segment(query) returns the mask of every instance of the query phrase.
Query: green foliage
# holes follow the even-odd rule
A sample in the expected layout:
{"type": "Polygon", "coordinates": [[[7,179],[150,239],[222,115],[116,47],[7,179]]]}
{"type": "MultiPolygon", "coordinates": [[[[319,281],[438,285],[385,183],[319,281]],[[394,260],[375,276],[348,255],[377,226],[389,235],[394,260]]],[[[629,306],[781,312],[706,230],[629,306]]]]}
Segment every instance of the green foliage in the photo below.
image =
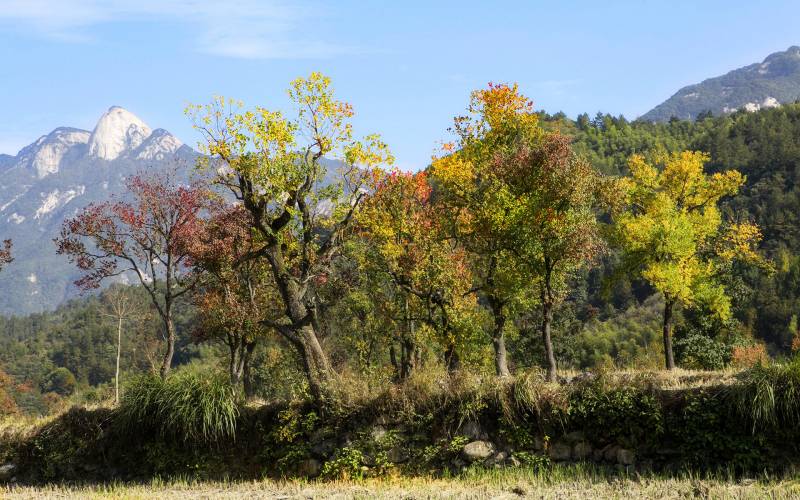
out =
{"type": "Polygon", "coordinates": [[[620,367],[657,368],[662,365],[663,349],[661,338],[663,303],[658,296],[652,296],[639,305],[634,305],[608,318],[595,317],[586,322],[575,340],[575,353],[570,360],[575,367],[583,369],[593,369],[599,367],[620,367]]]}
{"type": "Polygon", "coordinates": [[[80,408],[72,408],[58,418],[41,426],[29,439],[20,443],[19,450],[16,454],[15,461],[21,469],[30,468],[25,472],[37,479],[51,481],[74,477],[80,477],[85,480],[93,477],[98,471],[93,469],[92,464],[96,462],[102,434],[101,430],[104,424],[111,416],[108,410],[102,409],[91,411],[80,408]]]}
{"type": "Polygon", "coordinates": [[[423,448],[422,452],[418,457],[420,466],[434,469],[450,462],[459,455],[464,446],[471,440],[464,436],[455,436],[451,439],[441,439],[434,443],[423,448]]]}
{"type": "Polygon", "coordinates": [[[692,333],[683,337],[679,338],[675,342],[676,355],[679,365],[685,368],[692,369],[718,370],[723,368],[727,363],[730,358],[731,351],[730,347],[716,340],[704,335],[696,333],[692,333]]]}
{"type": "Polygon", "coordinates": [[[717,391],[705,390],[693,395],[688,395],[683,407],[667,413],[667,424],[674,442],[679,449],[673,451],[686,467],[707,470],[724,465],[730,469],[740,472],[746,470],[763,470],[769,465],[766,446],[768,429],[764,429],[764,434],[752,435],[735,413],[717,391]]]}
{"type": "Polygon", "coordinates": [[[569,395],[568,428],[591,431],[594,436],[633,447],[654,444],[664,432],[664,418],[661,404],[656,395],[645,388],[629,385],[607,387],[603,376],[581,385],[569,395]]]}
{"type": "Polygon", "coordinates": [[[58,367],[46,375],[45,379],[42,384],[42,392],[54,392],[62,396],[69,396],[75,391],[76,385],[76,380],[73,374],[66,368],[62,367],[58,367]]]}
{"type": "Polygon", "coordinates": [[[531,468],[535,470],[541,470],[549,468],[552,465],[550,460],[547,456],[523,451],[516,451],[511,455],[517,459],[522,467],[531,468]]]}
{"type": "Polygon", "coordinates": [[[777,427],[796,428],[800,423],[800,357],[796,357],[791,362],[766,366],[759,364],[743,373],[741,382],[730,389],[730,396],[737,413],[751,423],[754,435],[764,429],[777,427]]]}
{"type": "Polygon", "coordinates": [[[165,380],[151,375],[140,376],[127,383],[116,416],[116,428],[129,439],[153,433],[163,438],[190,445],[216,443],[226,439],[235,439],[236,421],[239,414],[239,396],[226,377],[216,374],[204,374],[198,371],[182,370],[165,380]]]}
{"type": "Polygon", "coordinates": [[[360,480],[364,478],[364,474],[367,468],[364,464],[365,456],[359,449],[345,447],[338,450],[332,459],[328,461],[324,464],[321,472],[321,477],[329,479],[341,479],[345,480],[350,479],[360,480]]]}
{"type": "MultiPolygon", "coordinates": [[[[67,303],[52,311],[21,317],[0,317],[0,365],[23,391],[15,391],[13,397],[22,412],[28,414],[48,414],[51,406],[45,396],[48,375],[59,367],[70,371],[74,376],[78,400],[83,391],[112,382],[115,370],[116,344],[116,323],[104,315],[105,309],[98,296],[87,296],[67,303]]],[[[145,372],[151,369],[151,360],[161,356],[160,325],[147,302],[146,291],[139,287],[127,287],[136,306],[141,306],[141,314],[132,321],[125,322],[123,329],[121,367],[123,374],[145,372]]],[[[176,303],[175,320],[178,337],[175,360],[177,366],[199,357],[201,352],[192,342],[188,332],[193,328],[194,312],[184,300],[176,303]]]]}
{"type": "Polygon", "coordinates": [[[293,443],[300,437],[309,435],[314,429],[319,420],[319,417],[316,412],[309,412],[303,415],[297,407],[291,407],[278,412],[278,425],[273,429],[272,434],[274,438],[277,442],[293,443]]]}

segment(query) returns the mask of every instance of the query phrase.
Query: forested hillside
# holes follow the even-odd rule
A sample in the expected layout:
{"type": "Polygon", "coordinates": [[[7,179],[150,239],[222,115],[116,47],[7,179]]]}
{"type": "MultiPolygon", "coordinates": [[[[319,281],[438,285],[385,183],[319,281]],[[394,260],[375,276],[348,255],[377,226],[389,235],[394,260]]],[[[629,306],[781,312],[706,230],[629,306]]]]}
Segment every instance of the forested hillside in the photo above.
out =
{"type": "MultiPolygon", "coordinates": [[[[763,239],[759,249],[775,264],[773,273],[755,269],[743,269],[735,288],[735,316],[741,323],[741,332],[768,342],[773,353],[788,352],[798,333],[798,318],[800,291],[798,249],[800,245],[800,194],[797,177],[800,173],[800,104],[790,104],[753,113],[741,112],[721,117],[704,116],[694,122],[675,120],[661,124],[628,121],[621,117],[599,115],[592,119],[583,114],[574,122],[555,115],[544,118],[574,138],[575,149],[588,157],[600,171],[613,175],[627,175],[627,159],[631,154],[652,152],[662,148],[668,151],[697,150],[709,153],[711,159],[708,166],[711,171],[738,170],[748,178],[740,193],[722,201],[728,218],[735,220],[752,220],[761,228],[763,239]]],[[[617,290],[627,289],[627,285],[616,284],[617,290]]],[[[620,305],[620,296],[611,301],[620,305]]]]}

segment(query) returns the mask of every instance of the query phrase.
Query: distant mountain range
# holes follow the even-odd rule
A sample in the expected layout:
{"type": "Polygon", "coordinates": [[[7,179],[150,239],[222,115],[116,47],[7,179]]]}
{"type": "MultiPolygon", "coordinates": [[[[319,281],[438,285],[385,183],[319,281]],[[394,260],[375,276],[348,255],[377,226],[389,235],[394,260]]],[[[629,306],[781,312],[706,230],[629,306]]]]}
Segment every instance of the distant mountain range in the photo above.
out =
{"type": "Polygon", "coordinates": [[[52,239],[57,236],[63,220],[90,203],[106,200],[111,194],[122,192],[126,177],[151,169],[160,170],[194,164],[196,153],[164,129],[153,130],[139,118],[122,107],[113,106],[99,119],[93,131],[64,127],[58,128],[22,149],[16,156],[0,155],[0,239],[12,238],[15,260],[0,273],[0,314],[21,314],[51,309],[78,293],[72,284],[77,276],[76,269],[62,256],[56,255],[52,239]]]}
{"type": "Polygon", "coordinates": [[[700,83],[681,88],[676,94],[643,115],[639,119],[647,121],[664,122],[673,118],[693,120],[700,114],[709,111],[716,116],[739,110],[756,111],[763,108],[774,107],[800,99],[800,47],[793,46],[783,52],[777,52],[770,55],[761,63],[756,63],[732,71],[722,76],[708,79],[700,83]]]}

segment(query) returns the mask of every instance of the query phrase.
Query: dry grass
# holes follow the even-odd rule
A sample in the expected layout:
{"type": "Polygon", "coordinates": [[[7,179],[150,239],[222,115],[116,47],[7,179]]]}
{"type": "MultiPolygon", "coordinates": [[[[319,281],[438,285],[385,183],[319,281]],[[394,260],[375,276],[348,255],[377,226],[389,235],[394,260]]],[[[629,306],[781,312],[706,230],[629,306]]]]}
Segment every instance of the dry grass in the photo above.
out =
{"type": "MultiPolygon", "coordinates": [[[[690,370],[677,368],[670,371],[664,370],[640,370],[628,369],[608,371],[603,373],[607,380],[621,383],[628,382],[640,384],[649,384],[656,388],[667,390],[694,389],[702,387],[729,385],[736,381],[736,376],[743,370],[732,368],[721,370],[690,370]]],[[[568,381],[586,375],[576,371],[565,371],[559,374],[568,381]]]]}
{"type": "Polygon", "coordinates": [[[0,461],[2,461],[5,448],[12,445],[23,441],[28,438],[39,428],[56,419],[61,413],[54,413],[45,417],[18,415],[8,416],[0,418],[0,461]]]}
{"type": "Polygon", "coordinates": [[[355,482],[274,481],[197,483],[156,481],[141,485],[103,485],[84,487],[57,486],[33,487],[0,487],[0,498],[115,498],[124,499],[157,498],[161,499],[216,498],[226,499],[241,498],[342,498],[472,498],[514,499],[519,498],[605,498],[609,499],[652,498],[666,499],[679,498],[798,498],[800,494],[800,480],[777,481],[768,479],[735,481],[722,478],[700,478],[688,476],[675,478],[610,476],[595,470],[576,467],[543,471],[518,469],[478,472],[452,479],[412,478],[393,478],[355,482]]]}

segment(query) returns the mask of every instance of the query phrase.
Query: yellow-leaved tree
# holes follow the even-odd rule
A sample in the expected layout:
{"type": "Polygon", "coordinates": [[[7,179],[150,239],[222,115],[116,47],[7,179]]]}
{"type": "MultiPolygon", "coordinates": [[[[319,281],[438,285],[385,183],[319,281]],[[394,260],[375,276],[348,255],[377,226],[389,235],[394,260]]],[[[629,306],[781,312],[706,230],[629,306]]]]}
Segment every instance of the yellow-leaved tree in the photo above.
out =
{"type": "Polygon", "coordinates": [[[216,183],[229,189],[250,215],[251,227],[262,244],[240,259],[262,259],[268,264],[281,299],[284,316],[278,321],[262,319],[262,323],[278,331],[295,349],[302,362],[312,396],[320,402],[325,384],[332,376],[332,368],[321,343],[317,309],[319,301],[317,285],[326,281],[347,234],[375,175],[373,170],[394,161],[386,145],[377,135],[369,135],[359,141],[352,133],[353,106],[336,98],[329,78],[315,71],[306,78],[294,79],[288,90],[289,99],[297,114],[288,119],[282,112],[259,107],[246,111],[241,103],[219,97],[209,104],[189,106],[187,112],[205,139],[201,146],[203,166],[217,174],[216,183]],[[326,177],[330,166],[339,164],[336,175],[326,177]]]}
{"type": "Polygon", "coordinates": [[[761,238],[759,228],[751,223],[724,223],[719,207],[720,199],[737,193],[746,180],[737,170],[708,174],[704,173],[704,164],[710,159],[704,152],[657,153],[651,162],[638,154],[629,159],[630,177],[620,181],[624,198],[615,215],[616,235],[624,253],[626,263],[664,296],[663,335],[666,369],[673,369],[675,365],[672,347],[673,314],[676,306],[692,307],[702,305],[726,320],[730,315],[730,300],[719,277],[724,264],[736,259],[760,261],[755,249],[761,238]]]}

